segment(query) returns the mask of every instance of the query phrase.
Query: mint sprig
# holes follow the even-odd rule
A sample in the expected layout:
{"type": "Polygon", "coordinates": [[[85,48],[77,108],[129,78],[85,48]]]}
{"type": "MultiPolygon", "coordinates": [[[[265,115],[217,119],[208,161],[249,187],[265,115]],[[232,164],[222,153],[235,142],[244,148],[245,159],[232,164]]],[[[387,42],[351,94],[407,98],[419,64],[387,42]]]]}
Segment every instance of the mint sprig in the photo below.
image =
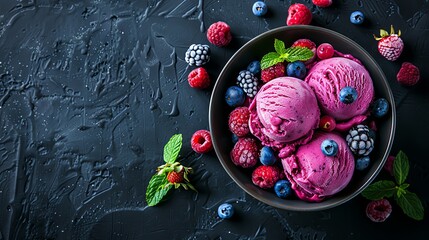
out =
{"type": "Polygon", "coordinates": [[[182,145],[182,134],[174,134],[170,139],[164,147],[164,153],[163,155],[165,164],[158,167],[157,169],[157,173],[151,177],[146,192],[146,201],[148,204],[148,206],[155,206],[167,195],[168,191],[174,187],[176,189],[182,187],[186,190],[191,189],[197,191],[190,182],[188,175],[192,172],[192,168],[183,166],[177,161],[182,145]],[[172,183],[168,181],[168,174],[174,171],[179,174],[183,174],[183,182],[176,182],[172,183]]]}
{"type": "Polygon", "coordinates": [[[416,220],[422,220],[424,216],[424,209],[421,201],[416,194],[409,191],[407,189],[410,185],[405,182],[409,172],[409,163],[408,158],[404,152],[400,151],[395,158],[393,166],[393,170],[394,176],[396,183],[392,181],[384,180],[379,181],[372,184],[367,187],[362,193],[363,197],[364,197],[370,200],[376,200],[384,198],[389,198],[393,197],[395,201],[401,208],[406,215],[416,220]]]}
{"type": "Polygon", "coordinates": [[[286,61],[288,62],[303,61],[308,60],[313,57],[314,53],[310,49],[302,47],[294,47],[286,48],[284,42],[275,38],[274,45],[275,52],[270,52],[264,55],[261,61],[261,69],[265,69],[270,67],[278,63],[286,61]]]}

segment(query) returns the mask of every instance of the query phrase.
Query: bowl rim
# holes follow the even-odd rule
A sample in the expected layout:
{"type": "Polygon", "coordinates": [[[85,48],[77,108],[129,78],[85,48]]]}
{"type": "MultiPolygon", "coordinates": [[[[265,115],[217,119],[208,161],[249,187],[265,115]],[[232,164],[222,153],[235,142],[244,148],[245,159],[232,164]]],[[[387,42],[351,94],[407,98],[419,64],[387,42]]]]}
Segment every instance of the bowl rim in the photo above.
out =
{"type": "Polygon", "coordinates": [[[218,91],[220,91],[218,86],[220,78],[224,75],[227,70],[227,68],[235,58],[249,46],[260,39],[273,34],[287,30],[293,29],[319,31],[334,35],[344,41],[358,49],[364,54],[375,67],[375,69],[381,77],[382,84],[386,86],[387,94],[391,104],[390,109],[392,117],[391,118],[391,124],[387,146],[382,156],[382,161],[368,179],[355,191],[343,198],[329,204],[325,204],[321,206],[316,203],[311,203],[304,208],[282,204],[276,202],[272,202],[247,189],[244,183],[241,182],[228,167],[221,156],[219,146],[216,139],[212,137],[212,142],[216,155],[224,169],[227,173],[240,188],[257,200],[269,205],[280,209],[296,211],[317,211],[329,209],[343,204],[349,201],[358,195],[370,184],[374,181],[383,167],[390,153],[394,141],[396,126],[396,111],[394,97],[392,91],[385,75],[378,63],[374,59],[363,47],[348,37],[342,34],[326,28],[309,25],[295,25],[293,26],[283,26],[272,29],[257,35],[242,46],[233,54],[225,64],[218,76],[212,92],[209,104],[209,124],[210,132],[213,132],[213,122],[216,121],[216,117],[212,114],[214,98],[218,91]]]}

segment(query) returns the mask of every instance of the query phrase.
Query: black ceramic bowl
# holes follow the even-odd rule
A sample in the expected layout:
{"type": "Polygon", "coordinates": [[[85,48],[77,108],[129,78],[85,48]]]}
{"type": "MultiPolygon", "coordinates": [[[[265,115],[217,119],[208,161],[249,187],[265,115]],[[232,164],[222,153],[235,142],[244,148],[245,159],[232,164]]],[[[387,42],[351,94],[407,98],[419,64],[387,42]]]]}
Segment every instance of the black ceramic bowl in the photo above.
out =
{"type": "Polygon", "coordinates": [[[212,93],[209,110],[209,123],[215,151],[222,165],[231,178],[246,192],[260,201],[275,207],[288,210],[303,211],[313,211],[331,208],[344,203],[356,196],[373,181],[382,168],[389,154],[394,137],[396,118],[394,99],[386,78],[379,66],[369,54],[360,46],[350,39],[334,31],[318,27],[301,25],[303,26],[290,26],[280,27],[266,32],[252,39],[238,50],[225,65],[218,78],[212,93]],[[391,107],[388,115],[384,116],[378,127],[377,137],[375,149],[371,154],[371,166],[361,173],[355,173],[350,183],[345,189],[333,196],[319,203],[310,203],[295,198],[286,200],[278,198],[272,190],[264,190],[254,185],[251,180],[251,171],[243,169],[234,165],[230,158],[230,152],[234,146],[231,139],[232,134],[227,127],[228,116],[232,109],[226,103],[224,97],[227,88],[235,84],[235,78],[241,70],[245,69],[250,61],[261,58],[266,52],[274,51],[273,44],[275,38],[283,40],[288,47],[296,40],[302,38],[312,39],[317,45],[326,42],[332,44],[336,50],[346,54],[351,54],[362,62],[371,75],[374,85],[376,97],[383,97],[387,99],[391,107]]]}

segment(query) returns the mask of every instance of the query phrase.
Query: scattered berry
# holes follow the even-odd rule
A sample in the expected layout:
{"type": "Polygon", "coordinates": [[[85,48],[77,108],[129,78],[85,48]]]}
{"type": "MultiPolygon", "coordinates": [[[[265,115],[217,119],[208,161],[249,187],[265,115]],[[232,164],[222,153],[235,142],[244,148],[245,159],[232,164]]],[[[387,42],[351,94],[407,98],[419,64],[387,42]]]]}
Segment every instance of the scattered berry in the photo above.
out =
{"type": "Polygon", "coordinates": [[[210,86],[210,80],[209,75],[206,70],[202,67],[200,67],[191,71],[188,76],[188,81],[190,86],[194,88],[204,89],[210,86]]]}
{"type": "Polygon", "coordinates": [[[357,100],[358,94],[355,88],[348,86],[341,89],[339,95],[339,100],[344,103],[346,104],[350,104],[357,100]]]}
{"type": "Polygon", "coordinates": [[[297,40],[293,43],[291,47],[303,47],[307,48],[311,50],[316,49],[316,44],[312,41],[308,39],[300,39],[298,40],[297,40]]]}
{"type": "Polygon", "coordinates": [[[379,200],[371,201],[367,206],[366,210],[366,214],[368,218],[374,222],[384,222],[390,215],[392,211],[392,207],[390,203],[387,199],[381,199],[379,200]]]}
{"type": "Polygon", "coordinates": [[[332,5],[332,0],[312,0],[313,4],[319,7],[330,7],[328,6],[332,5]]]}
{"type": "Polygon", "coordinates": [[[251,72],[246,70],[242,70],[237,77],[237,80],[236,84],[240,86],[249,97],[253,97],[256,95],[258,88],[258,80],[251,72]]]}
{"type": "Polygon", "coordinates": [[[407,62],[404,62],[396,76],[399,83],[405,86],[412,86],[418,83],[418,82],[420,78],[420,73],[419,68],[411,63],[407,62]]]}
{"type": "Polygon", "coordinates": [[[225,94],[225,99],[227,104],[232,107],[242,106],[244,104],[246,97],[245,93],[244,93],[243,89],[237,86],[232,86],[228,88],[225,94]]]}
{"type": "Polygon", "coordinates": [[[184,171],[176,172],[177,171],[172,171],[167,174],[167,178],[168,182],[173,183],[182,183],[184,180],[184,171]]]}
{"type": "Polygon", "coordinates": [[[388,113],[390,107],[388,101],[384,98],[380,98],[376,100],[371,104],[371,115],[377,118],[380,118],[384,116],[388,113]]]}
{"type": "Polygon", "coordinates": [[[383,167],[383,169],[387,171],[392,177],[393,175],[393,165],[395,160],[395,156],[388,156],[388,157],[383,167]]]}
{"type": "Polygon", "coordinates": [[[238,107],[233,110],[229,115],[229,119],[228,124],[230,131],[240,137],[246,136],[250,131],[249,128],[249,123],[248,125],[250,114],[249,109],[246,107],[238,107]]]}
{"type": "Polygon", "coordinates": [[[273,165],[276,161],[277,160],[274,153],[273,149],[267,146],[265,146],[261,149],[260,156],[260,160],[261,164],[266,165],[273,165]]]}
{"type": "Polygon", "coordinates": [[[376,37],[374,34],[374,38],[378,41],[378,50],[383,57],[390,61],[394,61],[399,58],[403,50],[404,44],[401,38],[400,39],[401,31],[399,30],[398,34],[395,34],[393,27],[392,25],[390,34],[386,31],[382,29],[380,31],[380,37],[376,37]]]}
{"type": "Polygon", "coordinates": [[[360,11],[355,11],[351,13],[350,18],[350,22],[353,24],[359,25],[363,23],[365,18],[363,13],[360,11]]]}
{"type": "Polygon", "coordinates": [[[264,16],[267,12],[268,9],[266,3],[261,1],[257,1],[253,4],[252,9],[252,11],[255,16],[264,16]]]}
{"type": "Polygon", "coordinates": [[[253,61],[248,65],[247,70],[249,71],[255,75],[260,73],[261,71],[260,61],[256,60],[254,61],[253,61]]]}
{"type": "Polygon", "coordinates": [[[237,166],[239,166],[245,168],[249,168],[255,166],[258,160],[259,156],[259,152],[257,143],[255,139],[248,137],[246,138],[239,138],[237,142],[234,146],[230,154],[233,163],[237,166]]]}
{"type": "Polygon", "coordinates": [[[277,167],[273,166],[268,166],[262,165],[260,166],[259,166],[253,171],[252,176],[252,182],[256,185],[262,188],[267,189],[272,188],[275,184],[280,178],[280,171],[277,167]]]}
{"type": "Polygon", "coordinates": [[[322,59],[327,59],[333,57],[334,53],[334,49],[332,45],[328,43],[323,43],[318,46],[316,51],[317,53],[318,58],[324,60],[322,59]]]}
{"type": "Polygon", "coordinates": [[[336,141],[329,139],[325,139],[321,144],[321,150],[324,155],[329,156],[335,156],[338,152],[338,145],[336,141]]]}
{"type": "Polygon", "coordinates": [[[305,75],[306,77],[307,72],[306,68],[303,62],[299,61],[294,61],[296,62],[288,63],[287,68],[287,75],[291,77],[295,77],[300,79],[304,79],[305,75]]]}
{"type": "Polygon", "coordinates": [[[288,180],[284,180],[284,179],[276,182],[274,186],[274,190],[276,194],[279,198],[285,199],[289,197],[292,193],[291,184],[288,180]]]}
{"type": "Polygon", "coordinates": [[[231,32],[230,31],[230,27],[227,23],[220,21],[215,23],[214,23],[209,27],[207,31],[207,35],[208,41],[216,46],[221,47],[225,46],[229,44],[232,38],[231,32]]]}
{"type": "Polygon", "coordinates": [[[192,135],[191,140],[191,146],[194,151],[198,153],[206,153],[212,150],[213,148],[211,136],[209,131],[205,130],[198,130],[192,135]]]}
{"type": "Polygon", "coordinates": [[[191,66],[196,66],[198,67],[203,65],[209,62],[210,58],[210,48],[208,45],[196,44],[192,44],[188,49],[185,54],[185,61],[191,66]]]}
{"type": "Polygon", "coordinates": [[[336,122],[334,118],[330,116],[326,115],[322,117],[319,122],[319,128],[320,128],[325,131],[330,132],[334,130],[336,126],[336,122]]]}
{"type": "Polygon", "coordinates": [[[303,4],[300,3],[291,4],[288,10],[288,15],[287,20],[286,22],[288,26],[295,25],[307,25],[311,23],[312,18],[312,14],[310,10],[303,4]]]}
{"type": "Polygon", "coordinates": [[[280,77],[285,76],[285,67],[283,63],[278,63],[274,65],[261,71],[261,80],[265,83],[266,83],[273,79],[280,77]]]}
{"type": "Polygon", "coordinates": [[[370,160],[371,159],[367,156],[366,156],[359,158],[356,160],[355,169],[361,171],[365,169],[369,166],[370,160]]]}
{"type": "Polygon", "coordinates": [[[365,125],[358,125],[350,129],[346,137],[346,141],[347,141],[349,147],[353,153],[359,156],[366,156],[370,154],[374,147],[374,140],[371,136],[370,129],[365,125]]]}
{"type": "Polygon", "coordinates": [[[228,203],[222,203],[218,208],[218,216],[223,219],[227,219],[231,218],[234,214],[234,209],[232,205],[228,203]]]}

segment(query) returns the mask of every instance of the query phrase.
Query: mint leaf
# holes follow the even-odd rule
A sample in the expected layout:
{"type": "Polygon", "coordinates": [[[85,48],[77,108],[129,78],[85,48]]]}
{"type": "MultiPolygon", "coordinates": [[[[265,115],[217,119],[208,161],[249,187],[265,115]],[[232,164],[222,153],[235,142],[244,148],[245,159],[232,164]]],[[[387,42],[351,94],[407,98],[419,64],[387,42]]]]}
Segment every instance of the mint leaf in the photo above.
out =
{"type": "Polygon", "coordinates": [[[392,181],[383,180],[374,183],[368,186],[362,193],[362,195],[366,198],[370,200],[376,200],[381,199],[385,197],[392,197],[397,190],[394,182],[392,181]]]}
{"type": "Polygon", "coordinates": [[[293,47],[285,49],[285,52],[280,55],[280,58],[289,62],[301,61],[305,61],[308,60],[313,57],[314,54],[310,49],[302,47],[293,47]]]}
{"type": "Polygon", "coordinates": [[[395,197],[395,199],[397,203],[402,209],[405,214],[410,217],[416,220],[422,220],[424,216],[424,209],[420,200],[416,194],[408,191],[409,190],[405,190],[405,194],[401,195],[401,197],[395,197]]]}
{"type": "Polygon", "coordinates": [[[280,55],[284,54],[286,52],[285,43],[282,41],[278,39],[275,39],[274,44],[275,51],[280,55]]]}
{"type": "Polygon", "coordinates": [[[166,186],[168,182],[166,175],[167,174],[163,174],[161,175],[155,174],[151,179],[147,188],[146,193],[146,201],[148,204],[148,206],[153,206],[157,205],[168,192],[171,189],[172,185],[166,186]]]}
{"type": "Polygon", "coordinates": [[[266,54],[265,54],[262,59],[261,62],[261,69],[265,69],[270,67],[280,62],[283,62],[283,60],[281,59],[279,54],[275,52],[270,52],[266,54]]]}
{"type": "Polygon", "coordinates": [[[165,163],[174,163],[176,160],[178,156],[182,146],[182,134],[176,134],[174,135],[173,135],[164,147],[164,155],[163,155],[165,163]]]}
{"type": "Polygon", "coordinates": [[[409,170],[409,163],[408,158],[404,152],[402,151],[398,151],[400,152],[396,155],[393,166],[393,171],[395,179],[398,185],[400,185],[404,183],[407,177],[409,170]]]}

